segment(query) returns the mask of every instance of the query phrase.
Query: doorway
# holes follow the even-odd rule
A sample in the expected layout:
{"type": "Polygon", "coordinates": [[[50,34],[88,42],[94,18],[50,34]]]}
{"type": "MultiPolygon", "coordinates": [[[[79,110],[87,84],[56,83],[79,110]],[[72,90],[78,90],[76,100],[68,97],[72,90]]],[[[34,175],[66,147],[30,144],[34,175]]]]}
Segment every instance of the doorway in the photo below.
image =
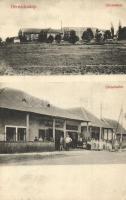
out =
{"type": "Polygon", "coordinates": [[[77,148],[78,140],[78,136],[77,132],[68,132],[68,133],[72,140],[71,147],[73,148],[77,148]]]}
{"type": "Polygon", "coordinates": [[[56,150],[60,150],[60,140],[61,136],[64,137],[64,132],[61,130],[57,130],[56,128],[55,133],[55,148],[56,150]]]}

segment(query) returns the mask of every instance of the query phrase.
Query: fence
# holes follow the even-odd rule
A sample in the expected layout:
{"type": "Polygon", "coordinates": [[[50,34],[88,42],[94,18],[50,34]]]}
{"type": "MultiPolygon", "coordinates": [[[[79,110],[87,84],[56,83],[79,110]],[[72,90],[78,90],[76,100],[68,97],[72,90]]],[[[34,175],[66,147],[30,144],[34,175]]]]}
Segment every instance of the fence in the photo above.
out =
{"type": "Polygon", "coordinates": [[[0,153],[17,153],[32,152],[40,152],[53,151],[55,150],[55,146],[54,142],[0,142],[0,153]]]}

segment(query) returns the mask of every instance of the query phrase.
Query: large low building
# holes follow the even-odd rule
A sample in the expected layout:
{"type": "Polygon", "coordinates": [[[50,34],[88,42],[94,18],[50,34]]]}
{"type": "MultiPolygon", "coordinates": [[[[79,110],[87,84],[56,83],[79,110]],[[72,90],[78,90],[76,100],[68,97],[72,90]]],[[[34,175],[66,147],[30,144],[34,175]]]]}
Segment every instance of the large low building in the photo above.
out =
{"type": "Polygon", "coordinates": [[[38,41],[39,39],[39,35],[42,31],[43,32],[45,33],[47,38],[51,35],[55,38],[56,35],[58,34],[62,34],[61,31],[62,30],[49,28],[44,29],[30,28],[23,28],[19,30],[18,35],[19,38],[25,38],[23,39],[27,42],[38,41]]]}
{"type": "Polygon", "coordinates": [[[91,113],[84,108],[83,108],[77,107],[79,108],[73,108],[68,110],[72,113],[76,113],[76,115],[82,115],[85,119],[85,116],[88,120],[88,125],[84,122],[81,123],[81,132],[83,137],[87,139],[88,138],[92,138],[98,140],[103,140],[112,141],[115,137],[115,133],[113,127],[114,126],[110,126],[112,125],[106,123],[102,120],[101,120],[91,113]],[[88,132],[87,130],[88,128],[88,132]]]}
{"type": "Polygon", "coordinates": [[[35,137],[40,138],[40,137],[44,140],[52,141],[56,141],[61,135],[65,136],[68,132],[71,137],[75,136],[77,140],[79,134],[81,133],[81,122],[88,123],[88,119],[75,114],[70,114],[67,110],[56,107],[47,102],[44,101],[27,94],[21,91],[16,90],[7,88],[0,89],[0,141],[34,141],[35,137]]]}
{"type": "MultiPolygon", "coordinates": [[[[82,36],[84,31],[85,31],[90,27],[63,27],[63,34],[68,37],[70,36],[70,31],[73,30],[77,33],[76,34],[79,38],[79,40],[82,40],[82,36]]],[[[96,29],[98,29],[93,27],[91,28],[92,30],[94,35],[95,35],[96,29]]]]}
{"type": "MultiPolygon", "coordinates": [[[[103,118],[104,123],[105,123],[112,128],[113,132],[116,133],[115,137],[119,142],[121,138],[122,136],[122,140],[125,141],[126,141],[126,130],[124,128],[118,121],[110,119],[103,118]]],[[[106,135],[107,138],[110,136],[106,135]]]]}
{"type": "MultiPolygon", "coordinates": [[[[68,133],[72,139],[77,143],[79,137],[82,137],[86,139],[93,138],[99,140],[104,140],[111,141],[115,139],[115,134],[117,135],[121,134],[122,128],[117,130],[116,132],[115,123],[112,123],[112,120],[103,119],[101,120],[83,108],[64,109],[56,107],[52,105],[48,102],[32,96],[22,91],[17,90],[8,88],[4,88],[0,90],[0,141],[9,142],[34,142],[35,138],[42,139],[42,141],[51,142],[55,143],[55,147],[61,136],[65,137],[68,133]]],[[[125,129],[123,127],[123,135],[126,135],[125,129]]]]}

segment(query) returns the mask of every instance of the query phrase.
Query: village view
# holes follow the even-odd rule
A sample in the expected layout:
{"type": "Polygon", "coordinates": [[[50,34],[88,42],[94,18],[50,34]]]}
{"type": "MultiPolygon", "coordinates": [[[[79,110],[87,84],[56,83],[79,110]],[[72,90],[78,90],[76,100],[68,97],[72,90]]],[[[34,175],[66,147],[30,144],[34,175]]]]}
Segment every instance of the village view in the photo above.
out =
{"type": "MultiPolygon", "coordinates": [[[[74,163],[76,164],[115,163],[126,162],[125,158],[126,150],[126,134],[125,123],[126,119],[125,115],[125,104],[117,107],[116,116],[116,120],[108,117],[104,117],[103,110],[103,104],[99,105],[99,103],[95,104],[96,110],[97,112],[97,105],[100,110],[100,117],[98,117],[84,106],[74,107],[70,108],[64,108],[53,105],[50,101],[39,98],[21,90],[7,87],[2,87],[0,91],[0,160],[0,164],[28,164],[26,163],[35,164],[70,164],[74,163]]],[[[115,111],[110,106],[109,98],[110,98],[109,90],[106,97],[108,104],[107,108],[108,112],[113,112],[112,117],[115,111]]],[[[115,93],[111,93],[111,97],[115,102],[115,93]]],[[[42,89],[48,94],[46,87],[42,89]]],[[[71,93],[76,97],[76,92],[71,93]]],[[[125,90],[121,86],[119,90],[125,90]]],[[[69,98],[70,93],[68,96],[63,98],[69,98]]],[[[83,87],[89,87],[88,85],[83,87]]],[[[66,93],[64,88],[64,93],[66,93]]]]}
{"type": "Polygon", "coordinates": [[[126,67],[125,69],[126,61],[125,49],[126,47],[126,28],[119,21],[118,30],[115,29],[112,23],[110,23],[110,29],[101,29],[93,27],[62,27],[62,23],[60,29],[46,28],[20,28],[16,36],[4,38],[5,39],[0,38],[0,75],[40,75],[75,74],[121,74],[126,73],[126,67]]]}
{"type": "Polygon", "coordinates": [[[54,43],[54,42],[58,44],[62,43],[63,44],[66,42],[73,44],[77,43],[78,44],[98,44],[111,43],[115,43],[118,41],[126,40],[126,27],[121,25],[121,23],[119,20],[119,24],[117,32],[114,28],[113,24],[111,23],[110,29],[106,30],[105,28],[104,30],[92,27],[62,27],[62,21],[61,24],[61,28],[59,29],[47,28],[43,29],[29,28],[21,28],[18,33],[18,36],[12,37],[8,37],[5,39],[3,41],[1,37],[0,39],[0,43],[1,45],[13,43],[22,43],[31,42],[50,43],[54,43]]]}

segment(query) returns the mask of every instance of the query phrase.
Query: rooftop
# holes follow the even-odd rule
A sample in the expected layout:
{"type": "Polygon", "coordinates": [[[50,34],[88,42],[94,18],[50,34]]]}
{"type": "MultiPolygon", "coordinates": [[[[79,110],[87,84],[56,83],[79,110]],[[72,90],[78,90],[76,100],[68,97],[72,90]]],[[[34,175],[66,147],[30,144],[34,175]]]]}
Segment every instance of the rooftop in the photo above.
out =
{"type": "Polygon", "coordinates": [[[122,132],[122,134],[126,134],[126,131],[118,121],[106,118],[103,118],[103,121],[114,129],[115,129],[115,131],[117,134],[122,132]]]}
{"type": "Polygon", "coordinates": [[[0,90],[0,108],[4,108],[9,109],[20,111],[36,113],[36,114],[40,114],[44,115],[57,117],[69,119],[81,121],[87,121],[87,118],[85,118],[79,115],[76,114],[78,113],[71,113],[67,110],[51,105],[48,101],[44,101],[40,99],[26,93],[25,92],[14,89],[8,88],[3,88],[1,89],[0,90]]]}
{"type": "Polygon", "coordinates": [[[68,111],[72,113],[76,113],[76,114],[81,116],[82,117],[87,118],[88,121],[90,121],[92,126],[99,127],[107,128],[111,128],[112,127],[108,124],[104,123],[105,122],[101,120],[91,113],[84,108],[78,107],[76,108],[67,109],[70,110],[68,111]]]}

